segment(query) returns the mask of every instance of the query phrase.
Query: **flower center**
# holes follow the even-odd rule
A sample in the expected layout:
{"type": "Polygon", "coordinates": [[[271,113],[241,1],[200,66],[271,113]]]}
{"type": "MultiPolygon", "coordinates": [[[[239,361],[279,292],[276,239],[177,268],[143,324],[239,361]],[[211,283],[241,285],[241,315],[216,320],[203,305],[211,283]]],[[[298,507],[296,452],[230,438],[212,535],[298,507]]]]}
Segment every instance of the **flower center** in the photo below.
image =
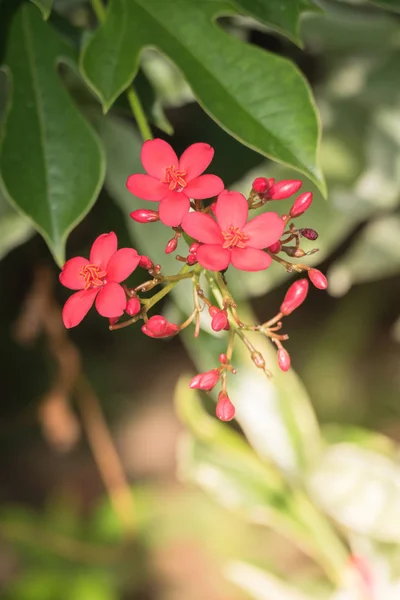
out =
{"type": "Polygon", "coordinates": [[[187,172],[183,170],[177,170],[174,166],[170,166],[166,168],[164,180],[161,182],[169,185],[169,190],[174,191],[182,191],[182,189],[186,187],[187,183],[186,180],[187,172]]]}
{"type": "Polygon", "coordinates": [[[232,248],[236,247],[241,248],[246,248],[245,242],[250,238],[239,228],[231,225],[225,231],[221,231],[224,238],[223,248],[232,248]]]}
{"type": "Polygon", "coordinates": [[[106,276],[106,271],[101,271],[99,266],[93,264],[89,264],[83,266],[80,273],[81,277],[83,277],[85,281],[85,290],[94,287],[100,287],[107,283],[103,280],[106,276]]]}

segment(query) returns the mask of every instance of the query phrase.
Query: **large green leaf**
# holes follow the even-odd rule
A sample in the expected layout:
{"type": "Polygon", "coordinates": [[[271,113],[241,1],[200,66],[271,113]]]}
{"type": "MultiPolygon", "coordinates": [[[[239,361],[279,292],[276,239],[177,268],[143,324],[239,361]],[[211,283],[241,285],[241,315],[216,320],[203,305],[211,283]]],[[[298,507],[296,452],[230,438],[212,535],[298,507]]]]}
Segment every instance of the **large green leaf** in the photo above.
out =
{"type": "Polygon", "coordinates": [[[104,164],[102,150],[96,135],[71,100],[56,71],[57,63],[62,60],[73,64],[74,56],[70,48],[42,18],[37,8],[29,4],[23,4],[15,15],[11,25],[5,60],[11,80],[11,90],[0,152],[0,170],[5,196],[18,210],[30,218],[37,230],[42,234],[59,264],[63,263],[65,241],[68,234],[89,210],[96,198],[103,180],[104,164]]]}
{"type": "Polygon", "coordinates": [[[111,0],[105,24],[100,27],[83,51],[81,66],[85,78],[101,99],[104,109],[108,110],[120,93],[127,88],[138,70],[139,58],[143,47],[155,46],[170,57],[183,72],[199,103],[224,129],[250,147],[267,156],[296,168],[312,179],[323,189],[324,185],[316,160],[319,131],[318,120],[309,87],[295,66],[287,60],[232,38],[213,22],[218,15],[234,13],[233,6],[223,0],[204,2],[196,0],[176,0],[172,2],[149,2],[145,0],[111,0]]]}
{"type": "Polygon", "coordinates": [[[41,11],[44,19],[48,19],[50,15],[53,3],[53,0],[30,0],[35,4],[36,4],[41,11]]]}

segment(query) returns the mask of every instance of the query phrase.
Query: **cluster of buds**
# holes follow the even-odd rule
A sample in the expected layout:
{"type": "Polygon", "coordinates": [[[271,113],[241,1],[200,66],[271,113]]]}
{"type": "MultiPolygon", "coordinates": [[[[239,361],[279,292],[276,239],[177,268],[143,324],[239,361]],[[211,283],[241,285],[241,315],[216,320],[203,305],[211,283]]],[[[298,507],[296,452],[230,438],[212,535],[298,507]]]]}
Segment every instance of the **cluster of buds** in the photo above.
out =
{"type": "Polygon", "coordinates": [[[151,338],[165,338],[174,336],[193,324],[195,338],[200,334],[200,314],[205,310],[209,312],[211,328],[215,333],[229,331],[226,353],[219,356],[219,366],[192,378],[190,388],[210,392],[220,383],[216,413],[221,420],[228,421],[234,417],[235,409],[227,392],[227,377],[236,372],[231,363],[235,337],[244,343],[255,366],[270,375],[263,357],[247,338],[246,331],[255,331],[268,337],[277,347],[277,364],[282,371],[288,371],[291,362],[289,354],[282,344],[289,338],[281,332],[282,321],[303,303],[308,293],[310,280],[317,289],[327,289],[327,279],[320,271],[305,264],[293,263],[287,258],[301,258],[314,253],[316,249],[306,251],[300,246],[304,240],[315,241],[319,235],[313,229],[296,227],[293,221],[308,210],[312,203],[312,192],[301,193],[295,198],[289,211],[282,215],[274,211],[267,211],[249,219],[252,210],[289,198],[298,193],[302,185],[300,180],[277,181],[260,177],[255,179],[247,198],[240,193],[224,189],[223,181],[216,175],[203,173],[212,161],[214,150],[206,143],[193,144],[178,158],[171,146],[158,138],[144,143],[141,156],[146,173],[128,176],[127,187],[135,196],[158,204],[157,210],[141,208],[129,213],[136,223],[147,224],[159,221],[172,230],[172,237],[166,242],[165,254],[177,252],[179,240],[189,240],[187,255],[174,255],[183,266],[177,274],[165,275],[160,265],[131,248],[117,249],[117,237],[113,232],[100,235],[92,245],[89,258],[75,257],[65,263],[59,278],[63,285],[75,291],[66,302],[63,311],[64,324],[68,328],[78,325],[94,303],[99,314],[109,320],[109,329],[116,330],[143,320],[141,331],[151,338]],[[276,315],[260,325],[246,324],[239,317],[236,303],[229,290],[229,277],[234,275],[232,268],[244,271],[258,271],[268,269],[273,261],[290,273],[307,273],[308,279],[304,277],[291,284],[276,315]],[[161,315],[148,312],[180,282],[186,279],[191,280],[193,288],[193,311],[182,324],[171,323],[161,315]],[[139,267],[150,276],[134,288],[123,283],[139,267]],[[206,278],[212,297],[207,298],[201,286],[201,277],[206,278]]]}

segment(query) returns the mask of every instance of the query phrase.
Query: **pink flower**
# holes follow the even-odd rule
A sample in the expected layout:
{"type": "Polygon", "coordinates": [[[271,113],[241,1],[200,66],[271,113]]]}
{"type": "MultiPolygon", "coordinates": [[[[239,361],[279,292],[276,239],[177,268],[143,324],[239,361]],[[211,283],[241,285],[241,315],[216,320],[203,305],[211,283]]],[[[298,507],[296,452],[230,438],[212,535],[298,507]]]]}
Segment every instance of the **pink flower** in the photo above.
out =
{"type": "Polygon", "coordinates": [[[266,269],[270,264],[272,260],[268,254],[262,250],[279,240],[284,230],[284,222],[277,213],[270,212],[264,213],[252,219],[246,223],[248,216],[248,204],[244,196],[237,192],[229,192],[225,189],[217,199],[215,212],[216,222],[210,215],[199,212],[192,212],[186,215],[183,221],[182,226],[185,232],[202,243],[196,254],[198,261],[204,268],[215,271],[220,271],[226,269],[230,263],[238,269],[249,271],[256,271],[266,269]]]}
{"type": "Polygon", "coordinates": [[[61,283],[66,287],[73,290],[80,290],[71,296],[64,305],[62,316],[65,327],[70,328],[77,326],[87,314],[94,302],[97,310],[101,316],[113,319],[122,316],[126,306],[126,296],[123,287],[119,284],[132,273],[138,265],[140,258],[136,250],[129,248],[123,248],[117,251],[117,238],[114,232],[110,232],[99,236],[94,242],[91,248],[89,260],[82,257],[75,257],[66,262],[59,277],[61,283]]]}
{"type": "Polygon", "coordinates": [[[144,142],[141,154],[142,165],[148,174],[136,174],[129,176],[126,185],[129,191],[136,196],[145,200],[159,202],[159,218],[165,225],[173,227],[179,226],[190,207],[190,198],[199,200],[209,198],[216,195],[222,191],[224,186],[220,178],[211,174],[202,175],[211,162],[214,154],[213,148],[205,143],[194,143],[183,152],[179,160],[171,145],[161,139],[155,139],[144,142]]]}

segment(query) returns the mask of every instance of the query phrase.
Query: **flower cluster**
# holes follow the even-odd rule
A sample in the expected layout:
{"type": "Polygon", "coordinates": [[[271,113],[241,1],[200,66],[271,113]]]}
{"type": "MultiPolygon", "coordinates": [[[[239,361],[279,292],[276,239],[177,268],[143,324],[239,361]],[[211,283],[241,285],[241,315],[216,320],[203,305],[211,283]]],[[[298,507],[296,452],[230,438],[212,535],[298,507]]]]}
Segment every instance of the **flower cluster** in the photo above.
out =
{"type": "Polygon", "coordinates": [[[178,274],[164,275],[161,265],[131,248],[117,249],[117,238],[114,232],[101,234],[92,245],[89,258],[75,257],[66,262],[60,274],[60,282],[74,292],[65,303],[62,316],[66,328],[79,325],[94,303],[99,315],[108,318],[111,331],[143,320],[142,333],[153,338],[168,338],[193,324],[195,338],[200,332],[200,313],[207,309],[210,316],[210,326],[214,332],[228,331],[227,351],[219,356],[219,366],[194,376],[189,387],[208,392],[220,384],[216,409],[217,417],[225,422],[234,418],[235,408],[227,392],[228,375],[237,373],[232,365],[233,345],[236,336],[244,343],[255,366],[269,375],[264,358],[252,345],[245,332],[256,331],[270,338],[277,348],[277,364],[284,372],[290,369],[290,356],[283,344],[289,337],[281,332],[283,319],[299,307],[307,297],[310,281],[316,288],[324,290],[328,284],[325,276],[318,270],[304,264],[294,263],[282,257],[299,258],[314,253],[316,249],[306,252],[301,246],[303,240],[317,240],[318,232],[309,228],[297,228],[293,221],[311,207],[312,196],[310,192],[300,193],[294,200],[288,214],[282,214],[269,210],[250,218],[251,211],[291,197],[301,189],[302,182],[298,180],[276,181],[262,177],[255,178],[247,198],[239,192],[226,190],[222,180],[214,174],[203,174],[212,161],[214,150],[206,143],[195,143],[188,147],[179,158],[168,143],[160,139],[144,142],[140,156],[146,174],[131,174],[125,183],[131,193],[141,199],[158,203],[156,209],[139,208],[130,213],[131,219],[143,224],[160,221],[168,228],[172,228],[173,236],[166,244],[165,254],[175,253],[183,234],[190,240],[186,256],[176,255],[177,261],[184,263],[178,274]],[[230,292],[225,273],[232,268],[244,271],[261,271],[269,268],[272,262],[280,264],[288,273],[305,272],[309,276],[295,281],[289,287],[278,312],[263,324],[251,325],[243,323],[238,315],[236,303],[230,292]],[[158,314],[148,316],[152,307],[184,279],[191,279],[193,287],[193,310],[184,323],[177,325],[158,314]],[[134,288],[124,283],[136,268],[146,271],[149,277],[134,288]],[[206,279],[213,298],[207,298],[201,286],[201,277],[206,279]],[[144,294],[158,288],[150,297],[144,294]]]}

